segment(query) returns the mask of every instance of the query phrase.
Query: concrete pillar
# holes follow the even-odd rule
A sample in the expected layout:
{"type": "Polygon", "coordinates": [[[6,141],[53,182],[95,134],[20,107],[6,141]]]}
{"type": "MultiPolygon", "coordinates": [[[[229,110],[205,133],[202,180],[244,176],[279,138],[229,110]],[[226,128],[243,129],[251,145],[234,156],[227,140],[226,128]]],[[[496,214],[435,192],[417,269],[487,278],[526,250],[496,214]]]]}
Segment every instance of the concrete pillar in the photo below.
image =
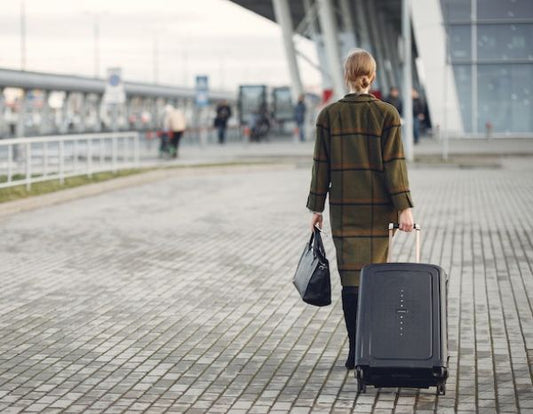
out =
{"type": "Polygon", "coordinates": [[[319,9],[318,13],[324,37],[325,50],[332,79],[335,97],[339,98],[343,96],[346,90],[344,80],[342,65],[342,61],[338,40],[335,14],[330,0],[317,0],[319,9]]]}
{"type": "MultiPolygon", "coordinates": [[[[393,53],[392,49],[396,46],[393,44],[389,43],[387,36],[388,29],[382,12],[378,11],[376,15],[378,27],[379,27],[380,38],[382,46],[384,62],[384,66],[381,70],[385,70],[387,77],[388,87],[399,85],[396,82],[393,72],[393,64],[392,66],[393,58],[393,53]]],[[[383,91],[384,95],[387,93],[388,89],[383,91]]]]}
{"type": "Polygon", "coordinates": [[[50,116],[51,114],[49,102],[50,95],[50,91],[45,90],[43,93],[43,105],[41,111],[41,119],[39,127],[39,134],[42,135],[48,134],[51,130],[50,125],[50,116]]]}
{"type": "Polygon", "coordinates": [[[385,41],[388,43],[389,47],[392,68],[392,72],[394,77],[394,86],[400,88],[401,82],[401,67],[400,60],[398,52],[398,41],[399,37],[390,23],[388,23],[384,15],[382,16],[383,20],[384,28],[385,41]]]}
{"type": "Polygon", "coordinates": [[[402,27],[403,49],[403,86],[402,91],[403,105],[403,115],[404,123],[403,134],[406,160],[411,161],[415,158],[413,149],[414,145],[413,132],[412,88],[412,45],[411,32],[410,9],[410,0],[402,0],[402,27]]]}
{"type": "Polygon", "coordinates": [[[78,130],[81,133],[85,133],[87,129],[87,125],[88,107],[87,103],[88,99],[88,94],[86,93],[82,93],[80,97],[80,104],[79,111],[80,121],[79,125],[78,130]]]}
{"type": "Polygon", "coordinates": [[[355,12],[358,30],[359,38],[359,43],[362,48],[372,53],[373,53],[373,50],[370,39],[370,35],[364,6],[363,4],[363,0],[355,0],[355,12]]]}
{"type": "Polygon", "coordinates": [[[26,106],[26,97],[27,91],[23,89],[20,99],[19,106],[17,114],[17,119],[16,136],[19,137],[24,137],[25,133],[25,118],[27,110],[26,106]]]}
{"type": "Polygon", "coordinates": [[[101,132],[102,130],[102,113],[103,107],[102,109],[103,100],[103,96],[104,95],[100,94],[96,96],[95,103],[95,113],[96,117],[95,126],[95,132],[101,132]]]}
{"type": "Polygon", "coordinates": [[[344,33],[350,35],[348,39],[350,40],[350,44],[346,47],[351,49],[356,47],[358,43],[357,44],[357,39],[355,27],[352,16],[353,14],[349,4],[347,0],[339,0],[340,9],[341,9],[343,25],[344,33]]]}
{"type": "Polygon", "coordinates": [[[387,92],[389,85],[385,68],[385,61],[381,36],[382,29],[379,26],[376,17],[377,11],[373,0],[370,1],[366,0],[365,5],[367,12],[367,17],[372,41],[373,47],[374,57],[377,63],[377,76],[379,85],[379,89],[383,92],[387,92]]]}
{"type": "Polygon", "coordinates": [[[70,93],[69,91],[65,91],[65,95],[63,101],[61,111],[61,124],[60,131],[63,133],[68,133],[69,131],[69,124],[68,126],[69,120],[68,121],[70,93]]]}
{"type": "Polygon", "coordinates": [[[284,46],[291,82],[291,87],[293,98],[296,99],[299,95],[303,93],[303,88],[301,80],[296,56],[296,52],[293,41],[293,27],[288,0],[272,0],[276,20],[281,27],[284,46]]]}

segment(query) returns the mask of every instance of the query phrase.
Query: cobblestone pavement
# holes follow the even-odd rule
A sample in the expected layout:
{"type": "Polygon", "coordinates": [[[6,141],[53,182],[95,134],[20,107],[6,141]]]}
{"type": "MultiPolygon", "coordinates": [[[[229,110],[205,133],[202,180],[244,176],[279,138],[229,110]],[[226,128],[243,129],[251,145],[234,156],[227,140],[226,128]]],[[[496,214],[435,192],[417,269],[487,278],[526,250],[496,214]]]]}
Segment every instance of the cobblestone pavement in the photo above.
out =
{"type": "MultiPolygon", "coordinates": [[[[290,281],[307,236],[309,215],[304,209],[310,169],[289,167],[266,170],[230,169],[211,174],[176,176],[160,181],[2,218],[0,222],[0,412],[87,413],[327,413],[533,413],[532,365],[533,361],[533,216],[533,163],[531,159],[507,159],[503,169],[412,168],[411,175],[417,221],[423,225],[423,260],[442,265],[449,273],[449,317],[450,375],[446,396],[436,397],[434,389],[372,389],[357,397],[354,376],[343,367],[347,347],[337,276],[334,280],[334,305],[319,309],[302,304],[290,281]]],[[[412,239],[401,233],[394,252],[397,260],[413,259],[412,239]]],[[[333,256],[331,237],[324,238],[331,260],[333,256]]]]}

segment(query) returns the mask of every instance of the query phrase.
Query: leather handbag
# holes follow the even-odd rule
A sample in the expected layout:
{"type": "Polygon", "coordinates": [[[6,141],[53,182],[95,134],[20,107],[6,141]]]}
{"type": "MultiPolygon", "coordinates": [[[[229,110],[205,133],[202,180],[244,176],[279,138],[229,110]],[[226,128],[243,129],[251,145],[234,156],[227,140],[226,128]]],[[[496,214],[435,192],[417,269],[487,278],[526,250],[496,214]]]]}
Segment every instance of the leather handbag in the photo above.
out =
{"type": "Polygon", "coordinates": [[[293,283],[298,291],[303,301],[314,306],[326,306],[331,304],[331,286],[329,266],[319,229],[315,228],[308,243],[307,243],[301,256],[293,279],[293,283]]]}

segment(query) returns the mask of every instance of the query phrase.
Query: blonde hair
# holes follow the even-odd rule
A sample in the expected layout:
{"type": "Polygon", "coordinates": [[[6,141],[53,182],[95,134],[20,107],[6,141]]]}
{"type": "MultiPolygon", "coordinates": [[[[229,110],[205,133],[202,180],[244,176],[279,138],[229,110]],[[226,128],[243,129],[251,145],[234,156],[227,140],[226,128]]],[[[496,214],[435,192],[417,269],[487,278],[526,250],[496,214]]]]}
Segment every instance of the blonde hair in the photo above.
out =
{"type": "Polygon", "coordinates": [[[356,91],[366,90],[371,84],[375,78],[376,66],[375,60],[371,54],[365,50],[361,49],[354,49],[347,56],[344,63],[344,76],[347,86],[356,91]]]}

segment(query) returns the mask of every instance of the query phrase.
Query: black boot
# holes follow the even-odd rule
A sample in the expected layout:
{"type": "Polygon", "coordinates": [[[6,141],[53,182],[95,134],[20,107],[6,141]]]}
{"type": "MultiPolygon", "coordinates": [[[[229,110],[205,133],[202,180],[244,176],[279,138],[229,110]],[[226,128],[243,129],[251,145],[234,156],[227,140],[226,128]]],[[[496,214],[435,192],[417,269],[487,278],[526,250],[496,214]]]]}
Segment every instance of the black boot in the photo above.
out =
{"type": "Polygon", "coordinates": [[[345,367],[348,369],[354,369],[355,365],[355,344],[356,322],[358,295],[358,288],[349,286],[350,287],[343,287],[342,292],[342,300],[344,316],[349,340],[349,350],[348,357],[345,363],[345,367]]]}

